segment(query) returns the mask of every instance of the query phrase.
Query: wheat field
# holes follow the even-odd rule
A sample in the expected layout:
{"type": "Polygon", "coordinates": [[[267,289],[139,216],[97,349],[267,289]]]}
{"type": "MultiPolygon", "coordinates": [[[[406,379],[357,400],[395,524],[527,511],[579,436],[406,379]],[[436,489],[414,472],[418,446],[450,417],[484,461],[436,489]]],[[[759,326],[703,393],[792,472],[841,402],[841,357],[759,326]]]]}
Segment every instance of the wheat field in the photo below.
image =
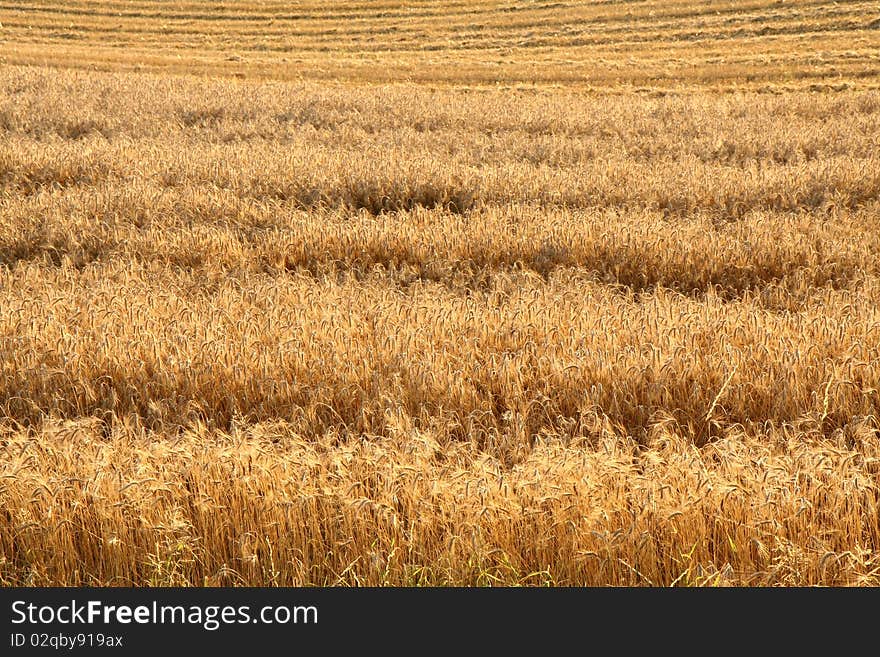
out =
{"type": "Polygon", "coordinates": [[[875,2],[775,1],[505,2],[23,2],[7,0],[0,13],[0,585],[202,586],[229,585],[872,586],[880,584],[880,15],[875,2]]]}

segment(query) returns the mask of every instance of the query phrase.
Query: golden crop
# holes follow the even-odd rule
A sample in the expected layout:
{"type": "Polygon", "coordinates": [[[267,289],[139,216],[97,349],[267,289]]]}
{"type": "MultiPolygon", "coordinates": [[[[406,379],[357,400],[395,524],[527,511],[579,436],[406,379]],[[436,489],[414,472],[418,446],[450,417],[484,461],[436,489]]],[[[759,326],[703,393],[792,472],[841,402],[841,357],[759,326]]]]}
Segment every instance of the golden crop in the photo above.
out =
{"type": "Polygon", "coordinates": [[[880,19],[873,2],[656,2],[636,3],[298,3],[296,11],[281,3],[13,3],[0,12],[0,453],[0,584],[6,585],[609,585],[877,585],[880,581],[880,184],[880,19]]]}

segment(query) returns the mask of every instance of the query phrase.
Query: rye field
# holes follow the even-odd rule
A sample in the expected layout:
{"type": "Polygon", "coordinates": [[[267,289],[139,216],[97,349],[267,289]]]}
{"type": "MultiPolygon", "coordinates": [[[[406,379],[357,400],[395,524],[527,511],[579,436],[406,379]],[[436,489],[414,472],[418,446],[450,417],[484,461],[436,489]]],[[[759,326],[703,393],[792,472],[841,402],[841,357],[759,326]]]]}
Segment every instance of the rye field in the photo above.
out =
{"type": "Polygon", "coordinates": [[[606,2],[396,2],[84,2],[4,0],[0,16],[0,585],[200,586],[229,585],[874,586],[880,584],[880,8],[875,1],[745,0],[606,2]]]}

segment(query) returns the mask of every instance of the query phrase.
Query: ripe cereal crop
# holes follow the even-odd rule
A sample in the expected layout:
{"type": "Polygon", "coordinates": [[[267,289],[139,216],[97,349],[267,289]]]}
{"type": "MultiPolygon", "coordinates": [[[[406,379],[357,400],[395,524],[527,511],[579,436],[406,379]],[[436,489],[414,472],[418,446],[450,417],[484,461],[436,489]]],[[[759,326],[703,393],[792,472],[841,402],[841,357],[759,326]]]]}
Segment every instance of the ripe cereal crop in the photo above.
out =
{"type": "Polygon", "coordinates": [[[880,13],[875,2],[786,1],[504,2],[238,2],[11,2],[0,15],[0,585],[199,586],[407,585],[872,586],[880,582],[880,13]]]}

